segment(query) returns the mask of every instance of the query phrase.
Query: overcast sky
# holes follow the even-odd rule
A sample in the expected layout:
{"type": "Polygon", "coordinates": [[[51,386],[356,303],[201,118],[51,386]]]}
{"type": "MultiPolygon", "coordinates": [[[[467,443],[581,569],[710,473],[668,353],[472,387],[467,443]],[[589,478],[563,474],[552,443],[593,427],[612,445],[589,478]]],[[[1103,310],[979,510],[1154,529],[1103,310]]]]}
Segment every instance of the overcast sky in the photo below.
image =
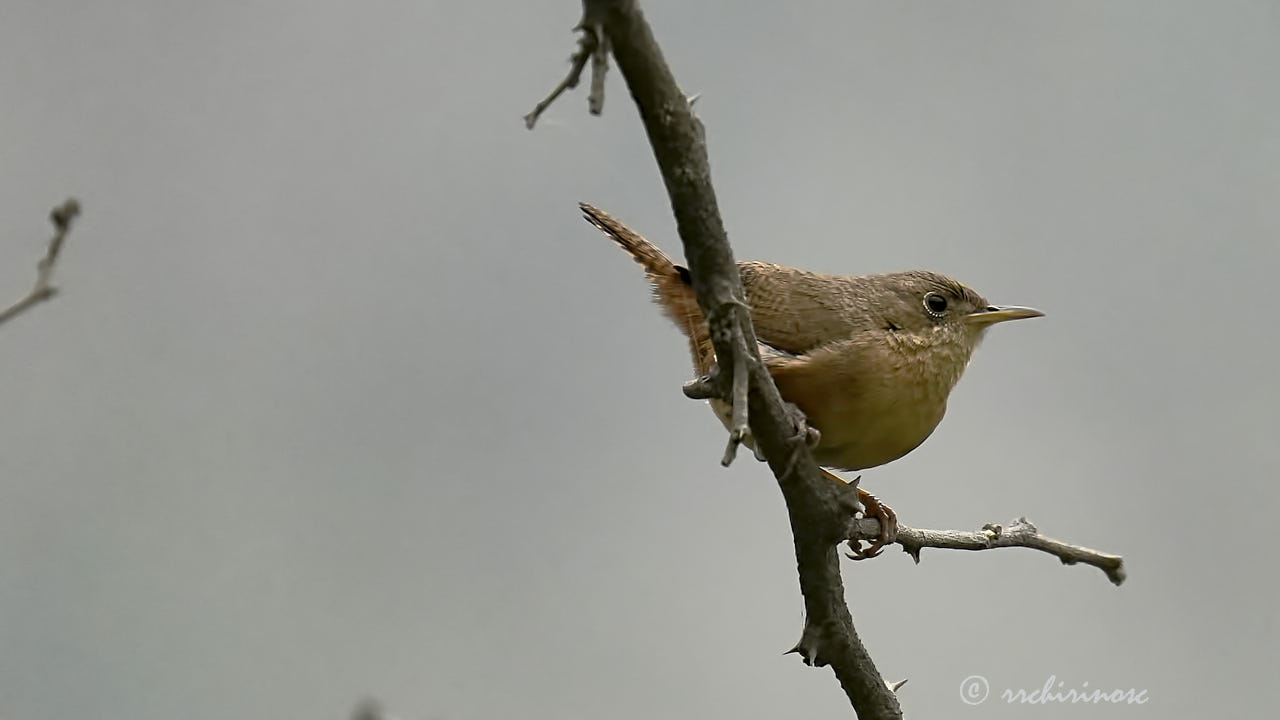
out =
{"type": "MultiPolygon", "coordinates": [[[[26,293],[48,234],[47,210],[71,193],[85,204],[56,278],[63,294],[0,329],[0,710],[2,720],[342,719],[367,695],[408,719],[850,717],[834,677],[781,654],[798,639],[803,617],[785,508],[768,469],[747,459],[719,468],[724,432],[711,413],[679,393],[689,371],[683,341],[650,304],[639,269],[578,216],[577,201],[597,203],[678,255],[671,212],[639,123],[617,71],[610,72],[604,117],[589,117],[583,90],[563,97],[531,134],[520,119],[564,73],[578,2],[111,2],[5,0],[0,7],[0,298],[26,293]]],[[[1097,571],[1027,551],[927,553],[918,567],[899,551],[843,568],[855,621],[886,678],[911,678],[900,694],[908,717],[1169,718],[1256,716],[1280,703],[1275,525],[1280,470],[1275,276],[1280,267],[1280,4],[1263,1],[700,3],[643,2],[682,87],[700,98],[720,205],[737,255],[841,274],[927,268],[953,274],[995,302],[1039,306],[1048,317],[994,328],[952,397],[948,418],[918,451],[863,478],[911,526],[973,529],[1026,514],[1049,535],[1125,555],[1131,580],[1116,589],[1097,571]],[[1052,675],[1066,687],[1147,690],[1145,706],[1007,706],[1000,691],[1041,688],[1052,675]],[[960,701],[961,681],[984,676],[992,696],[976,711],[960,701]]]]}

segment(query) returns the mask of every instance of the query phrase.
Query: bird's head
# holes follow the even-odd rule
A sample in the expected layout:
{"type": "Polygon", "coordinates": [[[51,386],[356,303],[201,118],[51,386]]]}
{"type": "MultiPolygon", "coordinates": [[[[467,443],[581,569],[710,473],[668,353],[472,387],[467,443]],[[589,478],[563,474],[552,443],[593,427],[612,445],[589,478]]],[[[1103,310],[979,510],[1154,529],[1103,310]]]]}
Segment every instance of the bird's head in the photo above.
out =
{"type": "Polygon", "coordinates": [[[1000,322],[1043,316],[1041,311],[1026,307],[993,305],[974,290],[944,275],[927,271],[910,271],[877,276],[873,280],[878,287],[879,306],[885,330],[906,332],[922,338],[946,338],[975,347],[987,329],[1000,322]]]}

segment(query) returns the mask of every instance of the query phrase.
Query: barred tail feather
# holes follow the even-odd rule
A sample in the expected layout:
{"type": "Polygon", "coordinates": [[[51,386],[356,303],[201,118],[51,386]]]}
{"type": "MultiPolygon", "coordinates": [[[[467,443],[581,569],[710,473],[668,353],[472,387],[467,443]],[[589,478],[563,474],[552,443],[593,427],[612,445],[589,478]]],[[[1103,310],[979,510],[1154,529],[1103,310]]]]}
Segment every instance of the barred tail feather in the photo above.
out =
{"type": "Polygon", "coordinates": [[[586,203],[580,203],[580,208],[586,220],[613,240],[644,268],[653,288],[654,299],[666,314],[689,339],[695,370],[701,374],[707,373],[715,360],[708,329],[696,301],[687,269],[676,264],[656,246],[605,212],[586,203]]]}

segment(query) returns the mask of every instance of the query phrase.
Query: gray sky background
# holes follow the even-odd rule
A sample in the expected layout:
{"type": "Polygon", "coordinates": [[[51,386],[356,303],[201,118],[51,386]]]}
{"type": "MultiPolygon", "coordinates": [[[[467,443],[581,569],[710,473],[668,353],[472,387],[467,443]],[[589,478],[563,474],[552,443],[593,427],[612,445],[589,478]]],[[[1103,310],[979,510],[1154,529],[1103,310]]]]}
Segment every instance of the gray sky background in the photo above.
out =
{"type": "MultiPolygon", "coordinates": [[[[678,389],[689,373],[682,340],[649,303],[639,269],[578,217],[577,200],[603,206],[675,254],[680,250],[659,177],[620,76],[611,72],[604,118],[587,116],[583,90],[562,99],[529,134],[520,119],[565,71],[577,2],[77,2],[6,0],[0,8],[0,291],[16,300],[31,284],[52,205],[73,193],[85,203],[57,278],[65,293],[0,332],[0,719],[342,718],[367,694],[408,718],[850,717],[832,675],[780,654],[799,637],[802,613],[782,498],[764,465],[717,466],[724,430],[678,389]]],[[[998,302],[1040,306],[1048,318],[996,328],[979,352],[936,435],[908,457],[863,478],[913,526],[972,528],[1026,514],[1048,534],[1125,555],[1132,578],[1118,590],[1097,573],[1030,552],[928,553],[918,568],[901,552],[844,568],[859,630],[913,717],[1249,717],[1280,702],[1274,523],[1278,507],[1276,273],[1280,266],[1280,5],[1274,2],[688,3],[643,3],[684,89],[701,93],[717,192],[737,255],[847,274],[925,267],[953,274],[998,302]],[[1005,706],[1000,690],[1041,687],[1051,674],[1071,686],[1148,689],[1145,707],[1005,706]],[[993,696],[976,711],[959,701],[962,679],[985,675],[993,696]]]]}

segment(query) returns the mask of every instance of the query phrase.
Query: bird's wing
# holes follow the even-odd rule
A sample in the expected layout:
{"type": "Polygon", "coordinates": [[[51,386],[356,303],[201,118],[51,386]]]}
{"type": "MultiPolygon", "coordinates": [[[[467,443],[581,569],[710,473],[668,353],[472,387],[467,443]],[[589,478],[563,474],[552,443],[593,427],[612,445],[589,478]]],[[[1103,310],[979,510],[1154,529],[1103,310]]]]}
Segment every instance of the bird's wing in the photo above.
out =
{"type": "Polygon", "coordinates": [[[858,307],[862,294],[856,291],[857,278],[816,274],[793,268],[757,262],[742,262],[739,267],[757,338],[762,343],[778,350],[793,354],[807,353],[816,348],[846,339],[866,329],[868,314],[858,307]]]}

